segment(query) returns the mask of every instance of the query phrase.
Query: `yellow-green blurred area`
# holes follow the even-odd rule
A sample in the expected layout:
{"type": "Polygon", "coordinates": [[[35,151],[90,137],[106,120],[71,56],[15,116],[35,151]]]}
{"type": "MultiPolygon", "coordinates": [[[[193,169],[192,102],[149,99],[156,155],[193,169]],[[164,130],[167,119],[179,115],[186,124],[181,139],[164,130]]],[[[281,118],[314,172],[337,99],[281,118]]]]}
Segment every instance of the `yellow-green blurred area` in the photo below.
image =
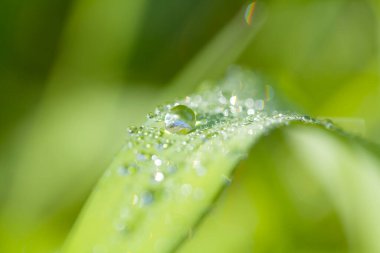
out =
{"type": "MultiPolygon", "coordinates": [[[[248,22],[247,6],[250,2],[238,0],[79,0],[75,1],[51,0],[1,0],[0,5],[0,110],[1,114],[0,135],[0,252],[55,252],[63,242],[96,181],[124,142],[126,126],[142,124],[147,113],[154,110],[154,106],[191,92],[204,80],[220,78],[231,64],[241,65],[264,76],[280,96],[286,99],[292,108],[315,117],[336,118],[346,123],[355,122],[352,131],[362,128],[359,132],[370,142],[380,143],[380,3],[376,0],[286,0],[258,0],[252,22],[248,22]]],[[[331,227],[338,232],[334,236],[340,237],[341,228],[331,227]]],[[[281,189],[273,189],[278,195],[281,189]]]]}

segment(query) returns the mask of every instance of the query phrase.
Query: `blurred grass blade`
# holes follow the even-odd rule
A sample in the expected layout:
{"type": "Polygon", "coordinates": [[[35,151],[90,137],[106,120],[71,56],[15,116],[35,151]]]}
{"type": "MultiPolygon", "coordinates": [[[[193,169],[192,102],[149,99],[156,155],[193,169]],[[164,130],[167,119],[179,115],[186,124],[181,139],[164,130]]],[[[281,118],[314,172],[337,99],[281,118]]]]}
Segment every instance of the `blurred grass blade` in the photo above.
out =
{"type": "MultiPolygon", "coordinates": [[[[343,250],[348,249],[378,251],[380,246],[373,236],[365,237],[365,227],[376,235],[380,233],[366,221],[367,217],[375,223],[380,221],[374,214],[380,207],[364,186],[348,190],[351,181],[329,176],[335,170],[344,173],[345,159],[351,151],[356,162],[348,169],[364,182],[370,179],[368,187],[375,192],[380,192],[377,185],[380,181],[377,177],[379,161],[365,148],[358,152],[360,145],[353,141],[349,143],[339,142],[344,137],[337,137],[318,128],[311,127],[309,133],[302,130],[284,130],[289,143],[283,138],[262,138],[269,139],[265,149],[249,151],[259,139],[275,128],[297,122],[334,128],[331,123],[318,121],[297,114],[281,113],[276,109],[275,102],[267,96],[257,77],[236,70],[222,82],[221,88],[210,89],[158,109],[142,127],[129,129],[130,136],[126,145],[103,176],[66,243],[63,251],[67,253],[95,251],[120,252],[173,252],[177,251],[192,252],[251,252],[252,247],[268,250],[284,250],[289,253],[304,247],[316,250],[320,248],[343,250]],[[197,116],[197,126],[189,134],[173,134],[168,120],[173,117],[172,108],[179,104],[192,108],[197,116]],[[332,197],[327,201],[318,191],[311,199],[297,196],[297,187],[308,189],[310,185],[321,191],[332,197]],[[328,213],[326,220],[309,221],[313,216],[319,214],[307,205],[322,205],[320,213],[328,213]],[[333,227],[337,234],[314,235],[315,231],[324,232],[325,222],[333,227]],[[328,160],[339,154],[339,162],[330,166],[314,160],[323,158],[328,160]],[[356,195],[369,197],[360,202],[340,203],[356,195]],[[355,204],[372,205],[373,209],[367,212],[365,207],[348,212],[355,204]],[[294,209],[296,204],[309,209],[303,214],[294,209]],[[325,148],[324,155],[309,158],[325,148]],[[294,196],[286,197],[287,191],[295,190],[294,196]],[[362,216],[368,215],[363,224],[359,224],[362,216]],[[216,213],[210,212],[216,200],[216,213]],[[310,241],[293,240],[303,236],[310,241]],[[276,176],[278,181],[266,181],[276,176]],[[367,167],[363,170],[358,170],[360,165],[367,167]],[[336,208],[337,214],[329,210],[336,208]],[[222,192],[227,189],[227,197],[222,192]],[[341,155],[341,150],[348,150],[341,155]],[[281,187],[283,183],[289,188],[281,187]]],[[[191,126],[190,121],[177,113],[177,127],[191,126]]]]}
{"type": "MultiPolygon", "coordinates": [[[[193,60],[189,62],[187,66],[173,79],[167,91],[163,93],[163,99],[166,99],[180,96],[184,96],[194,91],[198,84],[207,79],[212,79],[219,78],[225,71],[240,55],[258,31],[265,21],[265,6],[260,0],[250,18],[250,23],[248,24],[245,18],[246,9],[243,9],[225,26],[205,48],[198,53],[193,60]]],[[[249,8],[249,4],[246,8],[249,8]]]]}
{"type": "Polygon", "coordinates": [[[125,106],[121,98],[122,90],[122,75],[123,71],[121,62],[129,53],[146,1],[124,1],[116,0],[108,1],[98,0],[94,1],[82,0],[76,2],[63,35],[59,56],[54,67],[43,99],[31,119],[25,122],[12,146],[14,156],[10,165],[12,169],[12,179],[7,188],[7,194],[0,215],[0,234],[4,235],[0,245],[0,251],[9,252],[21,252],[23,247],[28,248],[28,252],[37,252],[52,251],[66,234],[68,225],[72,222],[75,212],[99,175],[102,164],[112,156],[112,148],[105,150],[105,146],[116,148],[121,141],[117,138],[123,131],[123,127],[113,128],[121,119],[125,119],[125,106]],[[70,193],[67,192],[67,185],[75,185],[70,193]]]}

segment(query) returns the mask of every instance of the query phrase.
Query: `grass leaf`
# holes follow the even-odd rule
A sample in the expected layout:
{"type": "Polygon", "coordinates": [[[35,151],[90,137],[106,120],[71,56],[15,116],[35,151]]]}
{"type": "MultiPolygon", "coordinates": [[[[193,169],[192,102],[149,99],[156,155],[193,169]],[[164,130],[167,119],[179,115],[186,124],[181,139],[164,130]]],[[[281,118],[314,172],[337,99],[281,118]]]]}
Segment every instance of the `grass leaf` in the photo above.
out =
{"type": "Polygon", "coordinates": [[[372,191],[379,193],[376,167],[380,164],[369,152],[356,150],[360,145],[343,144],[338,138],[322,129],[321,126],[339,132],[332,123],[313,120],[306,116],[279,111],[268,86],[262,86],[260,79],[251,73],[235,69],[215,88],[205,88],[197,94],[185,98],[174,103],[158,107],[143,126],[130,128],[126,145],[117,156],[100,181],[66,243],[63,252],[235,252],[275,250],[285,252],[304,248],[317,250],[332,249],[379,250],[380,246],[372,236],[364,237],[370,230],[378,236],[377,229],[364,230],[372,225],[368,221],[376,218],[375,214],[380,208],[377,202],[373,202],[372,191]],[[359,178],[368,185],[357,184],[357,188],[349,189],[352,181],[344,181],[342,167],[351,156],[354,162],[348,168],[347,175],[359,178]],[[324,233],[326,223],[330,225],[336,233],[315,237],[312,232],[324,233]],[[270,135],[264,139],[272,130],[290,124],[295,126],[270,135]],[[305,190],[299,193],[313,198],[304,198],[297,196],[298,189],[305,190]],[[297,129],[298,124],[308,124],[312,127],[297,129]],[[196,115],[196,123],[193,128],[193,114],[187,110],[193,110],[196,115]],[[316,203],[322,203],[322,207],[312,209],[316,203]],[[366,166],[366,170],[357,170],[360,165],[366,166]],[[334,161],[335,155],[339,155],[338,160],[334,161]],[[291,165],[292,161],[296,161],[296,166],[291,165]],[[365,195],[369,199],[359,199],[365,195]],[[361,216],[366,216],[360,224],[361,216]],[[357,215],[359,220],[352,220],[357,215]],[[362,206],[355,210],[356,205],[362,206]]]}

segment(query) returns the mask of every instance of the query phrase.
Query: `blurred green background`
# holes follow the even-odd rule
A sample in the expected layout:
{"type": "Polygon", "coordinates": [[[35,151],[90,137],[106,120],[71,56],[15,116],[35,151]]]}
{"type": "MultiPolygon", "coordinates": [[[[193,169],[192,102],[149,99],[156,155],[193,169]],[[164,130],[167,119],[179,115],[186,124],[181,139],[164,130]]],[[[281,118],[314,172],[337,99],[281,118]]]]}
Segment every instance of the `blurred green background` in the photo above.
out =
{"type": "Polygon", "coordinates": [[[378,1],[332,0],[263,0],[258,3],[252,24],[246,23],[245,12],[249,2],[237,0],[170,0],[162,1],[140,0],[80,0],[74,1],[52,0],[1,0],[0,5],[0,110],[1,114],[0,151],[0,252],[54,252],[64,240],[86,198],[99,177],[123,143],[126,126],[142,124],[147,112],[152,111],[156,105],[191,92],[204,80],[221,78],[231,64],[237,64],[253,70],[267,78],[279,94],[287,99],[293,108],[316,117],[338,118],[342,125],[363,125],[362,135],[373,142],[380,143],[380,22],[380,5],[378,1]]]}

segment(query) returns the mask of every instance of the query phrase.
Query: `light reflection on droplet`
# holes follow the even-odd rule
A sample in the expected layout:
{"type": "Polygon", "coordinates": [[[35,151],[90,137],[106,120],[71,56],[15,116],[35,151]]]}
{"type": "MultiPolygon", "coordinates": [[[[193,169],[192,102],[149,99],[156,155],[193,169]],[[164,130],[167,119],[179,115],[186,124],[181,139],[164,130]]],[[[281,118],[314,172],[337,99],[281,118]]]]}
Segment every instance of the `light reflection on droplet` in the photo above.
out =
{"type": "Polygon", "coordinates": [[[162,161],[159,159],[155,159],[157,160],[154,160],[155,165],[159,167],[160,166],[162,165],[162,161]]]}
{"type": "Polygon", "coordinates": [[[132,205],[137,205],[139,201],[139,198],[137,194],[134,194],[132,198],[132,205]]]}
{"type": "Polygon", "coordinates": [[[155,172],[153,176],[153,180],[156,182],[162,182],[165,178],[165,176],[163,172],[159,171],[155,172]]]}
{"type": "Polygon", "coordinates": [[[254,115],[255,114],[255,110],[251,108],[252,109],[248,109],[247,111],[247,115],[254,115]]]}
{"type": "Polygon", "coordinates": [[[254,2],[250,3],[247,7],[245,13],[245,20],[248,25],[251,25],[252,23],[252,16],[253,18],[256,2],[255,0],[254,2]]]}
{"type": "Polygon", "coordinates": [[[236,105],[237,100],[237,96],[232,96],[230,99],[230,104],[232,105],[236,105]]]}

